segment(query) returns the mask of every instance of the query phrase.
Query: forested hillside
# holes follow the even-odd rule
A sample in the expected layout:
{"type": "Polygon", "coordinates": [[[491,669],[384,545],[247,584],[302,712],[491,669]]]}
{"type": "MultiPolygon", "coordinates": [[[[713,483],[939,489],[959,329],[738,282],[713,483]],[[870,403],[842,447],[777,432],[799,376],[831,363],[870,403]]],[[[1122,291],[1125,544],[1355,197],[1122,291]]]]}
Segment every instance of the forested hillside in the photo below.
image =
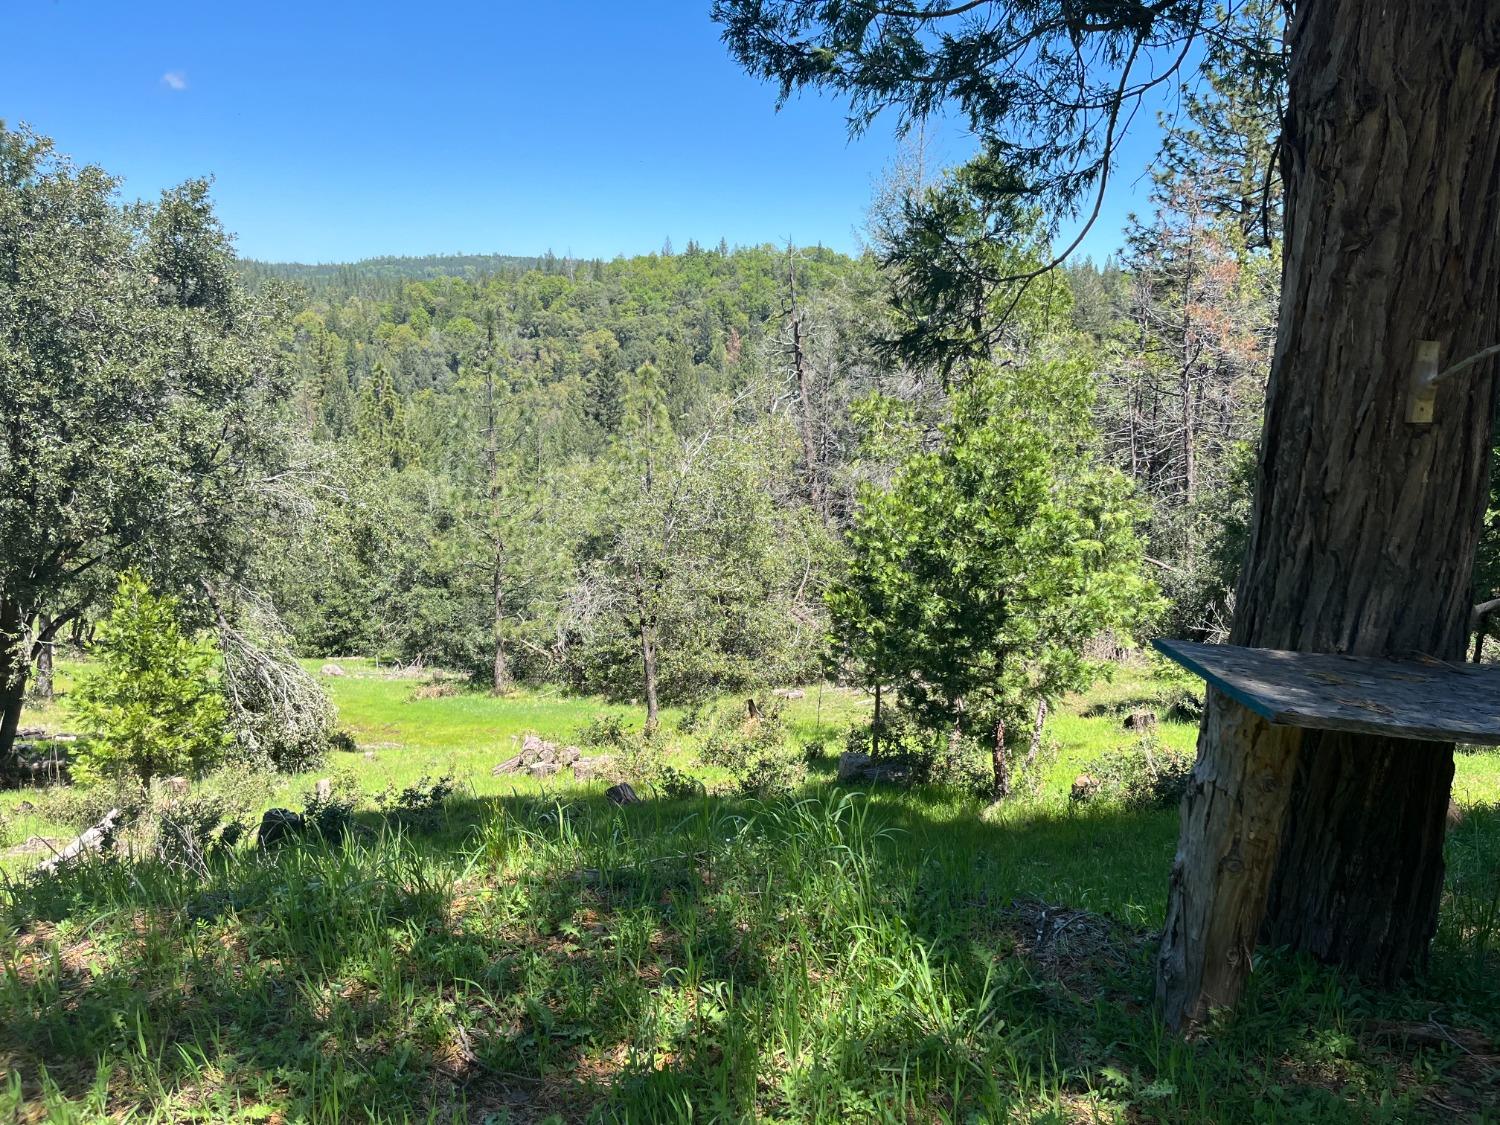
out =
{"type": "MultiPolygon", "coordinates": [[[[816,248],[698,248],[610,262],[417,259],[318,268],[242,265],[250,276],[293,280],[299,309],[282,343],[296,377],[298,415],[328,486],[317,493],[317,517],[290,527],[275,597],[307,652],[361,652],[462,668],[496,685],[518,676],[643,697],[639,592],[616,562],[622,549],[672,560],[679,580],[652,593],[661,682],[669,696],[806,676],[821,665],[827,623],[822,597],[864,484],[884,484],[907,455],[934,446],[957,382],[946,357],[914,351],[902,342],[931,319],[912,276],[897,272],[906,232],[857,260],[816,248]],[[629,508],[619,490],[656,474],[673,483],[648,509],[629,508]],[[668,505],[689,502],[696,511],[692,533],[664,531],[668,505]],[[451,264],[467,276],[430,276],[451,264]]],[[[1153,576],[1169,595],[1167,623],[1176,631],[1209,635],[1223,628],[1248,505],[1248,473],[1275,294],[1270,250],[1205,214],[1197,181],[1168,177],[1123,262],[1078,265],[1030,286],[995,342],[1012,363],[1043,354],[1082,366],[1101,455],[1137,483],[1153,576]]],[[[930,188],[930,207],[949,207],[964,191],[962,173],[930,188]]],[[[1039,259],[1047,249],[1024,231],[1018,254],[1039,259]]],[[[1009,300],[1009,286],[979,295],[981,301],[1009,300]]]]}
{"type": "Polygon", "coordinates": [[[277,600],[309,652],[360,652],[459,667],[502,687],[518,675],[644,697],[640,644],[659,646],[659,679],[668,693],[797,678],[818,668],[823,627],[820,599],[837,513],[847,508],[853,480],[849,404],[888,377],[862,336],[882,310],[874,266],[820,250],[704,250],[691,245],[682,253],[603,263],[554,262],[472,278],[366,281],[355,266],[356,289],[387,292],[385,299],[308,290],[283,342],[296,373],[298,411],[314,457],[329,477],[313,518],[285,529],[292,541],[275,578],[277,600]],[[819,372],[800,392],[793,377],[792,325],[803,335],[803,368],[819,372]],[[660,580],[637,574],[646,565],[664,570],[660,580]]]}
{"type": "Polygon", "coordinates": [[[406,281],[440,278],[479,279],[501,274],[518,274],[533,269],[554,270],[559,263],[551,253],[538,257],[517,256],[498,254],[470,254],[411,256],[383,256],[350,263],[267,262],[245,259],[237,261],[237,271],[251,289],[258,288],[273,280],[294,283],[311,296],[343,299],[354,296],[390,299],[406,281]]]}
{"type": "MultiPolygon", "coordinates": [[[[75,545],[84,579],[46,559],[46,535],[30,537],[46,576],[18,607],[31,655],[8,687],[6,722],[15,727],[27,662],[41,679],[60,629],[80,640],[105,611],[109,582],[137,567],[202,623],[256,618],[252,632],[306,656],[354,655],[455,670],[491,691],[546,684],[638,702],[654,726],[659,707],[827,676],[882,688],[919,729],[924,754],[1020,738],[1066,690],[1086,684],[1098,657],[1132,649],[1154,632],[1222,637],[1245,541],[1251,473],[1276,302],[1280,212],[1265,184],[1278,71],[1237,65],[1278,42],[1275,12],[1259,3],[1236,12],[1237,46],[1208,54],[1202,85],[1168,127],[1146,213],[1133,220],[1121,259],[1068,265],[1051,217],[1015,189],[1017,168],[996,149],[935,175],[902,164],[876,195],[861,257],[794,245],[686,247],[609,261],[487,255],[386,258],[322,266],[236,261],[200,182],[161,208],[111,212],[112,235],[129,243],[136,286],[157,287],[175,271],[173,315],[214,330],[223,316],[256,355],[235,420],[246,448],[220,466],[211,447],[184,460],[181,488],[224,506],[209,576],[160,547],[145,504],[118,527],[101,497],[98,567],[87,537],[75,545]]],[[[108,200],[113,181],[74,173],[39,140],[17,190],[108,200]]],[[[169,404],[219,392],[225,356],[201,369],[162,362],[169,404]]],[[[103,412],[98,466],[136,454],[129,427],[103,412]]],[[[143,465],[131,479],[145,494],[159,485],[143,465]]],[[[96,346],[130,347],[127,325],[96,346]]],[[[994,788],[1011,784],[996,749],[994,788]]]]}

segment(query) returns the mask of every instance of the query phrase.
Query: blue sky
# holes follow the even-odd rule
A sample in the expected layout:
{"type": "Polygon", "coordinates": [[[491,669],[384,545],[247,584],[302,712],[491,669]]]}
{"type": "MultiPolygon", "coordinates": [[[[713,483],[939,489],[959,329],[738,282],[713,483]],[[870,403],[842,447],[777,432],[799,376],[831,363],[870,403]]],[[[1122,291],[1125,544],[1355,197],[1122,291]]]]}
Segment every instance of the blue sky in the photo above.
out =
{"type": "MultiPolygon", "coordinates": [[[[704,0],[552,0],[430,3],[120,3],[113,0],[0,0],[9,47],[0,77],[0,119],[27,123],[56,140],[61,151],[122,176],[126,196],[148,196],[189,176],[212,174],[219,213],[245,256],[277,260],[340,261],[375,255],[457,252],[555,253],[607,257],[658,250],[664,241],[745,244],[787,239],[853,251],[874,189],[897,152],[889,123],[850,141],[840,103],[808,95],[776,113],[774,89],[745,75],[727,55],[704,0]]],[[[1100,258],[1119,245],[1126,211],[1143,206],[1142,171],[1156,145],[1155,129],[1146,121],[1127,151],[1104,214],[1082,249],[1100,258]]],[[[931,139],[929,159],[954,164],[969,151],[961,130],[944,126],[931,139]]]]}

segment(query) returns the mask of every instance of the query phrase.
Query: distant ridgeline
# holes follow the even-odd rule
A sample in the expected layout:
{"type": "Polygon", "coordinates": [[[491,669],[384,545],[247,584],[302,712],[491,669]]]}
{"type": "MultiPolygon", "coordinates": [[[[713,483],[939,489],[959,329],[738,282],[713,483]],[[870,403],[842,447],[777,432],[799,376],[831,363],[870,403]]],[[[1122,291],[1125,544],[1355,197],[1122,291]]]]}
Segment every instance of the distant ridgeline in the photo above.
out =
{"type": "MultiPolygon", "coordinates": [[[[527,273],[576,277],[581,269],[600,277],[607,263],[602,259],[559,256],[550,251],[534,256],[495,254],[440,254],[416,256],[379,256],[348,263],[273,262],[242,258],[237,264],[241,278],[253,289],[272,279],[299,285],[310,297],[337,300],[352,296],[393,299],[404,282],[452,278],[473,281],[492,278],[516,278],[527,273]]],[[[704,250],[692,241],[681,255],[671,253],[669,243],[663,253],[629,258],[617,257],[607,264],[618,265],[645,261],[715,255],[721,259],[733,259],[743,254],[785,256],[785,249],[766,246],[731,251],[723,243],[715,250],[704,250]]],[[[819,248],[812,251],[796,250],[799,266],[808,253],[835,258],[839,256],[819,248]]]]}
{"type": "MultiPolygon", "coordinates": [[[[492,366],[508,392],[550,387],[551,408],[575,422],[558,435],[570,453],[594,450],[617,429],[626,381],[647,365],[657,373],[668,414],[677,420],[709,394],[731,392],[771,367],[784,368],[787,356],[761,348],[768,331],[779,332],[794,299],[790,272],[795,267],[795,301],[806,310],[825,305],[835,288],[848,296],[839,309],[823,308],[824,334],[832,345],[841,324],[879,314],[879,283],[874,264],[819,248],[788,251],[773,246],[705,250],[692,243],[683,251],[608,261],[490,255],[373,258],[355,264],[240,263],[252,285],[278,278],[300,287],[302,305],[288,346],[301,373],[312,434],[320,438],[377,440],[359,416],[362,398],[367,414],[390,415],[393,402],[375,410],[375,401],[431,393],[420,410],[432,423],[451,394],[457,411],[474,410],[472,381],[492,366]]],[[[427,434],[410,433],[417,459],[433,465],[450,438],[437,425],[427,434]]],[[[389,459],[398,466],[408,458],[393,452],[389,459]]]]}
{"type": "Polygon", "coordinates": [[[532,270],[555,274],[577,264],[577,259],[563,259],[549,253],[543,256],[521,256],[494,254],[399,256],[381,256],[350,263],[267,262],[248,259],[239,261],[240,274],[253,289],[269,279],[296,283],[313,296],[339,298],[351,296],[386,297],[394,295],[402,282],[447,277],[474,279],[498,275],[514,276],[532,270]]]}

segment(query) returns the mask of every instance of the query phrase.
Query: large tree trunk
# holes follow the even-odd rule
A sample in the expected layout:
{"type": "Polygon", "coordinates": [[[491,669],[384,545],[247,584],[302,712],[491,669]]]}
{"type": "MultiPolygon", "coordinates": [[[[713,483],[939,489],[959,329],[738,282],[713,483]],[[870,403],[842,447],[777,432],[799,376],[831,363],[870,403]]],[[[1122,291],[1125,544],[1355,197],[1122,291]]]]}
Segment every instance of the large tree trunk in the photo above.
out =
{"type": "Polygon", "coordinates": [[[8,762],[12,756],[22,708],[24,703],[29,663],[29,653],[26,648],[25,624],[18,605],[0,596],[0,763],[8,762]]]}
{"type": "Polygon", "coordinates": [[[639,622],[639,637],[643,668],[644,689],[647,711],[647,727],[654,730],[659,724],[657,673],[657,658],[654,627],[643,609],[639,622]]]}
{"type": "Polygon", "coordinates": [[[492,604],[493,608],[492,629],[493,662],[492,673],[492,691],[497,695],[509,692],[514,684],[507,650],[504,625],[505,619],[505,593],[503,555],[497,553],[492,571],[492,604]]]}
{"type": "Polygon", "coordinates": [[[1309,952],[1320,959],[1350,967],[1371,980],[1387,983],[1422,963],[1436,926],[1443,877],[1442,854],[1453,769],[1452,747],[1392,739],[1354,738],[1334,732],[1306,731],[1303,736],[1288,823],[1270,893],[1262,939],[1309,952]]]}
{"type": "MultiPolygon", "coordinates": [[[[1500,340],[1500,8],[1491,1],[1316,0],[1299,6],[1291,29],[1292,63],[1284,167],[1288,198],[1281,320],[1270,381],[1250,545],[1239,588],[1232,643],[1310,651],[1462,658],[1471,598],[1471,568],[1486,497],[1493,362],[1441,386],[1430,426],[1406,423],[1406,400],[1418,340],[1439,340],[1444,367],[1500,340]]],[[[1157,982],[1169,1023],[1192,1022],[1238,995],[1261,916],[1271,938],[1381,979],[1420,965],[1435,926],[1443,820],[1452,768],[1452,746],[1346,735],[1306,735],[1300,751],[1259,730],[1238,705],[1215,695],[1203,718],[1198,766],[1185,801],[1157,982]],[[1268,877],[1240,870],[1246,856],[1268,877]]]]}

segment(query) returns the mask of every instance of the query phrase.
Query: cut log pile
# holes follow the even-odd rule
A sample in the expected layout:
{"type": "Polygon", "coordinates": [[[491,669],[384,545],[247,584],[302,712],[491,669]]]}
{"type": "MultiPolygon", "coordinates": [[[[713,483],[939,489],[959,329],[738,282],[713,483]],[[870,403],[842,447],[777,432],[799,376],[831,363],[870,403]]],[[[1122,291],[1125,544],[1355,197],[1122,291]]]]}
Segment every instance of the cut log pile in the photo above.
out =
{"type": "Polygon", "coordinates": [[[50,734],[40,728],[23,728],[17,732],[17,740],[10,760],[0,764],[0,782],[13,787],[31,787],[66,783],[70,780],[69,765],[70,747],[78,740],[74,734],[50,734]]]}
{"type": "Polygon", "coordinates": [[[906,780],[909,772],[907,765],[899,760],[875,758],[865,752],[849,751],[841,754],[838,762],[837,781],[843,784],[873,782],[901,782],[906,780]]]}
{"type": "Polygon", "coordinates": [[[585,758],[576,746],[561,746],[543,739],[533,733],[528,733],[523,740],[519,753],[493,767],[492,775],[525,774],[544,779],[571,767],[576,778],[583,779],[607,776],[613,766],[614,758],[606,755],[585,758]]]}

